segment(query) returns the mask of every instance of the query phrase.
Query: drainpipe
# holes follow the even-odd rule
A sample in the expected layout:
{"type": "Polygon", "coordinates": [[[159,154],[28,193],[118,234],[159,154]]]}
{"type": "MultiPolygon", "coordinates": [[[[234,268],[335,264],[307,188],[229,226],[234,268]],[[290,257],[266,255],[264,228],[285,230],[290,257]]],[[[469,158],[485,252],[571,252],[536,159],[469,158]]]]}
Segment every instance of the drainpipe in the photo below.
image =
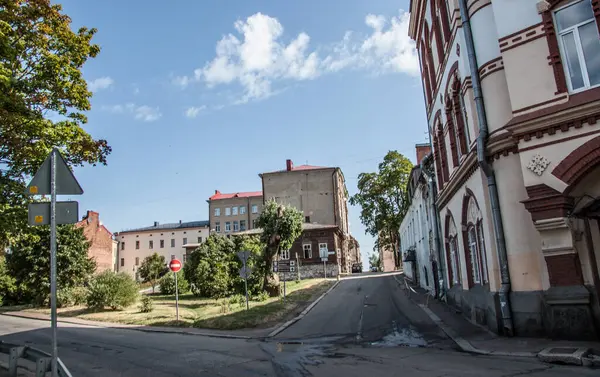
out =
{"type": "Polygon", "coordinates": [[[433,176],[429,175],[424,165],[425,159],[420,162],[420,168],[428,183],[428,189],[431,196],[432,213],[430,215],[433,220],[433,233],[434,243],[437,259],[438,279],[433,284],[438,287],[437,296],[440,297],[443,290],[445,292],[445,281],[443,273],[443,263],[440,240],[438,211],[436,203],[437,197],[437,193],[433,176]]]}
{"type": "Polygon", "coordinates": [[[496,183],[495,174],[492,166],[487,163],[486,156],[486,143],[488,135],[488,129],[487,118],[484,105],[473,37],[467,6],[467,0],[459,0],[460,12],[465,39],[466,47],[468,58],[479,126],[479,133],[477,139],[477,160],[480,167],[486,175],[492,213],[492,218],[495,234],[495,239],[500,267],[501,283],[499,294],[500,309],[503,323],[503,331],[504,335],[513,336],[513,327],[512,314],[509,295],[511,287],[503,225],[499,204],[498,191],[496,183]]]}

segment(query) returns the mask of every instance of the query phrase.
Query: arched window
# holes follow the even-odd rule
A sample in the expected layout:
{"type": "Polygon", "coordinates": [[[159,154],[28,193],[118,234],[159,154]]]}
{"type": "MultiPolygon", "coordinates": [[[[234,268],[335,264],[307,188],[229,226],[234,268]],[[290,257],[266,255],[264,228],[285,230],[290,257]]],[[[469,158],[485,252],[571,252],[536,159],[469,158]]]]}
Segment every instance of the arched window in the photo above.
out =
{"type": "Polygon", "coordinates": [[[460,157],[468,152],[468,126],[466,121],[464,103],[460,92],[461,82],[460,77],[457,70],[455,70],[450,77],[446,88],[445,107],[446,116],[451,133],[451,143],[453,146],[453,160],[456,166],[460,162],[460,157]]]}
{"type": "Polygon", "coordinates": [[[452,216],[449,211],[446,217],[446,246],[449,283],[452,286],[460,283],[461,276],[460,271],[460,250],[459,252],[458,233],[452,216]]]}
{"type": "Polygon", "coordinates": [[[430,84],[432,88],[432,93],[436,85],[435,72],[435,68],[433,58],[431,47],[431,39],[429,30],[428,25],[426,21],[424,21],[424,41],[425,43],[423,47],[425,55],[425,59],[427,63],[429,80],[430,80],[430,84]]]}
{"type": "Polygon", "coordinates": [[[465,198],[466,204],[466,218],[463,220],[466,227],[465,236],[465,247],[466,251],[465,256],[467,260],[467,266],[469,274],[469,286],[471,287],[475,284],[485,284],[489,282],[489,278],[487,268],[487,262],[483,226],[483,219],[479,208],[473,195],[469,193],[465,198]]]}
{"type": "Polygon", "coordinates": [[[438,2],[438,6],[436,7],[437,13],[437,17],[441,25],[445,43],[449,43],[450,35],[450,19],[447,5],[446,0],[435,0],[438,2]]]}

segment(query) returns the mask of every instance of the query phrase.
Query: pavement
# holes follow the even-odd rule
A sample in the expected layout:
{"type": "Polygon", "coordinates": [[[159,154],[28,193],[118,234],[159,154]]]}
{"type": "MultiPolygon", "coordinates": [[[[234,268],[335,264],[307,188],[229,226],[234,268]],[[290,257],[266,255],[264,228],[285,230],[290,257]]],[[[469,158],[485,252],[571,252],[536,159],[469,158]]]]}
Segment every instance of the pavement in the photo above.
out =
{"type": "MultiPolygon", "coordinates": [[[[372,274],[344,279],[304,316],[271,338],[226,338],[206,336],[186,336],[181,333],[135,331],[127,328],[113,328],[74,323],[59,323],[59,355],[74,376],[271,376],[279,377],[340,376],[348,377],[370,375],[385,376],[446,377],[481,376],[501,377],[514,376],[550,377],[573,376],[598,376],[598,370],[580,367],[545,364],[534,358],[465,353],[421,307],[416,298],[409,297],[396,280],[399,276],[390,274],[372,274]]],[[[28,345],[45,351],[49,350],[50,334],[48,321],[10,316],[0,316],[0,340],[28,345]]]]}

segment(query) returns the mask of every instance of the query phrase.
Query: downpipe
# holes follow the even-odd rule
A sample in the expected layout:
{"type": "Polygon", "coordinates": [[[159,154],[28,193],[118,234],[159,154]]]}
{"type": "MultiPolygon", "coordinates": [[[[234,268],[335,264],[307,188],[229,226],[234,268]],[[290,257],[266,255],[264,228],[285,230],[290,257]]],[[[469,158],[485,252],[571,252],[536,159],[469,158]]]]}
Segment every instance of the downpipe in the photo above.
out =
{"type": "Polygon", "coordinates": [[[502,319],[502,331],[503,335],[510,336],[514,336],[512,313],[510,302],[510,297],[511,285],[508,267],[507,252],[502,218],[499,203],[498,191],[495,177],[495,173],[491,165],[487,163],[486,154],[486,143],[488,135],[488,124],[483,99],[476,55],[466,0],[458,0],[459,4],[462,23],[462,27],[464,31],[465,41],[469,64],[479,126],[480,130],[476,141],[478,165],[486,175],[492,213],[492,218],[495,234],[495,240],[498,253],[498,258],[500,267],[501,285],[499,292],[499,300],[502,319]]]}

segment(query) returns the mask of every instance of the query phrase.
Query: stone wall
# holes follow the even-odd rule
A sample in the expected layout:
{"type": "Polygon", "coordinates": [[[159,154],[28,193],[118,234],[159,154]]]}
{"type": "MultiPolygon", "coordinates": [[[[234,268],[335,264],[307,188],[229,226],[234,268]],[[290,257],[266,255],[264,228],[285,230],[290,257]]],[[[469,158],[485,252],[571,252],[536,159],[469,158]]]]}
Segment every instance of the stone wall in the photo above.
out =
{"type": "MultiPolygon", "coordinates": [[[[300,279],[323,278],[323,274],[324,270],[323,267],[323,263],[319,264],[301,265],[298,272],[282,273],[279,274],[281,280],[293,281],[297,279],[299,274],[300,279]]],[[[336,277],[339,273],[339,265],[335,264],[331,264],[327,263],[327,278],[332,278],[336,277]]]]}

